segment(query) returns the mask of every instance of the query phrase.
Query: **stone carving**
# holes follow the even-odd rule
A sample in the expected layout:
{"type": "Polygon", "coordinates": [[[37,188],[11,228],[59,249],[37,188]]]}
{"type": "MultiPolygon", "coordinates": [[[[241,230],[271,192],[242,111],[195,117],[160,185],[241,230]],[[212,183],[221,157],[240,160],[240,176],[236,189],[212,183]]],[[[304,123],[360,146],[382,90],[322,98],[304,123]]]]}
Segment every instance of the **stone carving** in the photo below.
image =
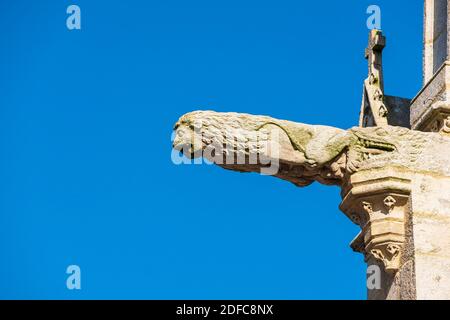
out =
{"type": "Polygon", "coordinates": [[[370,85],[376,84],[378,81],[378,79],[373,73],[372,71],[369,76],[368,81],[370,85]]]}
{"type": "Polygon", "coordinates": [[[350,184],[343,189],[344,198],[341,204],[340,208],[352,221],[356,221],[354,215],[357,215],[361,231],[360,235],[353,240],[351,247],[356,251],[364,254],[366,262],[373,258],[383,263],[387,273],[394,273],[399,269],[402,255],[402,251],[405,241],[405,220],[407,209],[406,209],[410,193],[410,182],[406,180],[397,180],[397,178],[393,178],[391,172],[385,172],[385,168],[381,168],[373,171],[369,170],[357,173],[350,178],[350,184]],[[359,212],[358,216],[355,212],[359,212]]]}
{"type": "Polygon", "coordinates": [[[450,106],[448,102],[449,97],[448,90],[445,84],[450,74],[450,63],[448,60],[425,85],[419,94],[411,103],[411,127],[416,130],[438,132],[441,128],[443,119],[450,114],[450,106]]]}
{"type": "Polygon", "coordinates": [[[383,99],[383,95],[380,90],[381,89],[376,89],[374,93],[373,99],[377,101],[382,101],[383,99]]]}
{"type": "MultiPolygon", "coordinates": [[[[364,128],[356,127],[346,130],[325,126],[315,126],[261,116],[233,113],[221,113],[210,111],[195,111],[182,116],[175,126],[177,133],[174,143],[174,148],[184,151],[188,157],[202,156],[202,152],[210,145],[228,145],[232,147],[228,154],[241,152],[247,159],[255,154],[270,157],[265,150],[260,149],[256,144],[249,148],[239,148],[254,135],[259,137],[259,143],[269,141],[275,143],[280,151],[278,172],[275,176],[290,181],[299,186],[305,186],[315,181],[328,185],[341,185],[347,176],[359,171],[393,165],[401,167],[445,173],[450,173],[450,168],[447,164],[446,156],[435,152],[440,148],[450,148],[450,140],[447,136],[435,133],[414,131],[405,128],[389,126],[364,128]],[[270,131],[279,133],[280,141],[275,141],[271,138],[270,131]],[[194,139],[196,131],[193,123],[203,124],[197,129],[199,138],[194,139]],[[429,154],[434,154],[433,162],[428,161],[429,154]]],[[[243,162],[238,164],[230,163],[217,164],[227,169],[245,172],[259,172],[263,164],[251,164],[243,162]]]]}
{"type": "Polygon", "coordinates": [[[387,272],[394,272],[398,270],[400,263],[401,245],[395,243],[387,242],[377,246],[370,250],[370,254],[376,259],[382,262],[387,272]]]}
{"type": "Polygon", "coordinates": [[[389,213],[392,211],[396,202],[395,198],[391,197],[393,196],[390,196],[390,195],[386,197],[383,202],[387,208],[389,213]]]}
{"type": "Polygon", "coordinates": [[[364,201],[362,203],[363,210],[370,216],[371,212],[372,214],[373,212],[372,204],[370,202],[364,201]]]}
{"type": "MultiPolygon", "coordinates": [[[[440,157],[437,151],[441,148],[450,148],[450,137],[436,133],[414,131],[406,128],[389,126],[365,128],[357,127],[346,130],[325,126],[316,126],[275,119],[270,117],[233,113],[222,113],[211,111],[195,111],[182,116],[175,125],[176,135],[173,144],[174,148],[183,152],[189,157],[202,157],[210,145],[222,146],[227,145],[227,149],[215,149],[225,157],[237,158],[240,153],[244,160],[239,163],[234,162],[216,163],[223,168],[243,172],[257,172],[266,165],[260,162],[250,163],[249,159],[263,155],[270,158],[269,148],[262,148],[263,142],[271,142],[278,150],[279,169],[274,176],[292,182],[298,186],[305,186],[315,181],[328,185],[338,185],[342,187],[343,203],[341,208],[344,213],[349,213],[349,218],[364,230],[364,238],[359,238],[360,244],[351,245],[365,255],[367,260],[372,256],[383,262],[387,272],[392,273],[399,268],[402,247],[404,242],[404,209],[409,193],[404,187],[399,188],[394,180],[392,186],[382,184],[383,178],[376,179],[373,184],[369,183],[373,170],[383,170],[387,167],[404,168],[401,170],[421,170],[450,173],[450,169],[445,154],[440,157]],[[357,173],[365,174],[369,174],[361,190],[354,194],[358,188],[349,184],[357,173]],[[434,155],[432,165],[429,160],[430,153],[434,155]]],[[[214,163],[219,154],[215,154],[216,158],[205,156],[214,163]]]]}
{"type": "Polygon", "coordinates": [[[339,207],[361,230],[350,245],[354,251],[362,253],[368,265],[383,266],[381,290],[368,289],[369,299],[450,299],[450,293],[450,167],[450,89],[448,85],[450,77],[450,32],[443,32],[450,24],[449,11],[444,9],[450,0],[425,0],[424,51],[424,86],[413,100],[385,95],[382,67],[382,51],[385,45],[385,38],[380,30],[371,30],[369,37],[369,45],[366,51],[369,73],[364,83],[359,126],[344,130],[327,126],[311,125],[246,114],[199,111],[184,114],[175,125],[176,135],[173,142],[174,148],[193,158],[203,157],[224,168],[241,172],[263,172],[272,162],[276,162],[276,171],[271,175],[291,182],[298,186],[306,186],[315,181],[328,185],[341,186],[342,201],[339,207]],[[443,58],[437,63],[436,56],[443,58]]]}
{"type": "MultiPolygon", "coordinates": [[[[205,156],[205,151],[210,145],[220,146],[227,145],[228,149],[220,150],[224,156],[235,158],[240,151],[247,160],[256,155],[258,160],[261,156],[271,157],[267,149],[260,147],[267,141],[275,144],[280,153],[278,158],[279,168],[276,176],[294,183],[299,186],[305,186],[316,180],[325,184],[339,185],[346,171],[346,154],[343,152],[349,142],[348,132],[340,129],[324,126],[314,126],[274,119],[269,117],[232,113],[219,113],[211,111],[197,111],[182,116],[175,126],[177,132],[173,147],[183,151],[190,157],[205,156]],[[198,139],[194,139],[195,135],[194,123],[202,123],[197,132],[198,139]],[[252,147],[247,147],[245,142],[257,140],[257,144],[252,147]],[[278,133],[279,139],[273,139],[274,133],[278,133]]],[[[212,159],[208,159],[225,168],[244,172],[259,171],[264,165],[260,163],[252,164],[248,161],[241,163],[218,163],[212,159]]]]}
{"type": "Polygon", "coordinates": [[[378,113],[380,117],[384,118],[387,117],[388,111],[385,105],[383,104],[381,104],[379,108],[379,109],[378,113]]]}

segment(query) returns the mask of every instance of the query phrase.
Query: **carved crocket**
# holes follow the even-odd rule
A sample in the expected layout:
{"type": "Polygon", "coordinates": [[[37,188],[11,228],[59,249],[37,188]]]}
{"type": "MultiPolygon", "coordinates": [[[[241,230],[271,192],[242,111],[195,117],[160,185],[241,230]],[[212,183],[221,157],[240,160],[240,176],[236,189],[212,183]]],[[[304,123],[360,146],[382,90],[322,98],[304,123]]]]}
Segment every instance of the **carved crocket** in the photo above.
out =
{"type": "Polygon", "coordinates": [[[433,154],[435,158],[433,170],[449,174],[450,168],[446,167],[447,159],[440,159],[436,148],[450,148],[450,138],[444,135],[410,130],[406,128],[390,126],[365,128],[357,127],[346,130],[326,126],[310,125],[275,119],[270,117],[236,113],[221,113],[210,111],[195,111],[182,116],[175,125],[176,134],[173,143],[174,148],[190,158],[203,157],[226,169],[244,172],[261,172],[272,163],[278,164],[272,175],[292,182],[298,186],[305,186],[315,181],[329,185],[342,185],[347,177],[356,171],[391,165],[421,170],[421,162],[427,162],[426,170],[430,171],[430,161],[424,161],[433,154]]]}

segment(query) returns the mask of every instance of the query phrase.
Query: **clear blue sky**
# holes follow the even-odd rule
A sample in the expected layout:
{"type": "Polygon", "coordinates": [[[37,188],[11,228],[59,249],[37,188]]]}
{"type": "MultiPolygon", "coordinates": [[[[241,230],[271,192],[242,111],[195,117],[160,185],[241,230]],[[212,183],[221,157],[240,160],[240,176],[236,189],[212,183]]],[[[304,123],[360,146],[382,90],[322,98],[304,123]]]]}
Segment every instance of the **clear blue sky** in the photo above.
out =
{"type": "Polygon", "coordinates": [[[384,55],[386,94],[413,97],[421,87],[422,0],[275,1],[199,0],[131,1],[28,1],[0,1],[0,221],[0,298],[211,299],[365,299],[365,266],[362,255],[351,252],[349,244],[359,230],[337,209],[340,202],[339,188],[317,184],[301,189],[275,178],[226,171],[212,166],[174,166],[171,161],[171,131],[174,123],[183,113],[198,109],[245,112],[314,124],[322,124],[345,128],[357,125],[363,80],[368,72],[363,52],[367,42],[366,7],[376,3],[382,8],[382,27],[389,41],[384,55]],[[71,4],[80,5],[82,13],[82,31],[69,31],[66,27],[66,7],[71,4]],[[66,266],[79,264],[82,274],[82,290],[69,291],[66,287],[66,266]]]}

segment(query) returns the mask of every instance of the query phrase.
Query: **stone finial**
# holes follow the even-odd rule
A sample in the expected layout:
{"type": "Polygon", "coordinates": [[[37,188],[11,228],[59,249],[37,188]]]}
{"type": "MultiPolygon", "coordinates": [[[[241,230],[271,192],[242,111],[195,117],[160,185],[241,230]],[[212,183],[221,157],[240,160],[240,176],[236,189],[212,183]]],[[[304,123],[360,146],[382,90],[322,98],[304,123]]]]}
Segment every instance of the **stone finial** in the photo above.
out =
{"type": "Polygon", "coordinates": [[[364,127],[371,126],[384,126],[388,124],[387,118],[388,112],[384,99],[384,83],[382,65],[382,52],[386,44],[386,40],[381,30],[372,29],[369,35],[369,44],[365,51],[365,57],[368,61],[368,77],[364,82],[363,103],[362,101],[360,126],[364,127]]]}

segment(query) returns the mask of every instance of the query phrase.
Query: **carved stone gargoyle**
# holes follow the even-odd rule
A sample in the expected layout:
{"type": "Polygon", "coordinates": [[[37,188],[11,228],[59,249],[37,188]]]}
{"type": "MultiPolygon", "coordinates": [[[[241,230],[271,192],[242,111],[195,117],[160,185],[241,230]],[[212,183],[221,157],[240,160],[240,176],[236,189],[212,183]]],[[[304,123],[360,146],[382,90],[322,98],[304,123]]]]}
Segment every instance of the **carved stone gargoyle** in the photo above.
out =
{"type": "Polygon", "coordinates": [[[351,243],[352,250],[363,253],[369,270],[380,270],[381,278],[380,288],[368,286],[368,299],[450,299],[450,47],[450,0],[424,0],[424,85],[415,98],[409,99],[385,95],[382,62],[382,52],[387,42],[381,30],[371,30],[365,56],[368,61],[368,76],[364,82],[359,126],[346,130],[326,126],[310,125],[246,114],[199,111],[184,114],[175,125],[176,134],[173,143],[174,148],[188,157],[203,157],[226,169],[244,172],[258,172],[275,176],[301,187],[317,181],[323,184],[340,186],[342,199],[340,209],[362,230],[351,243]]]}
{"type": "Polygon", "coordinates": [[[222,113],[211,111],[196,111],[183,115],[174,126],[176,133],[172,146],[190,158],[202,156],[224,168],[244,172],[261,172],[261,168],[268,167],[267,163],[250,163],[249,159],[270,159],[279,163],[279,170],[274,176],[292,182],[298,186],[305,186],[317,181],[323,184],[344,186],[351,175],[359,171],[395,166],[409,169],[450,173],[450,168],[446,161],[446,155],[439,159],[440,153],[434,152],[438,148],[446,148],[450,146],[450,138],[442,134],[416,131],[396,126],[370,127],[354,127],[348,130],[319,125],[311,125],[276,119],[270,117],[236,113],[222,113]],[[212,150],[222,150],[222,156],[204,156],[208,147],[215,146],[212,150]],[[275,147],[278,151],[276,160],[270,153],[275,147]],[[230,162],[216,160],[225,158],[233,159],[230,162]],[[237,162],[237,158],[245,159],[246,161],[237,162]],[[261,148],[264,144],[273,148],[261,148]],[[433,153],[433,162],[428,161],[433,153]],[[218,148],[225,145],[229,148],[218,148]]]}
{"type": "Polygon", "coordinates": [[[402,255],[405,243],[405,223],[408,212],[411,172],[420,172],[449,176],[448,154],[439,150],[450,150],[450,138],[444,134],[415,131],[406,128],[393,126],[373,127],[356,127],[346,130],[326,126],[310,125],[275,119],[270,117],[235,113],[221,113],[210,111],[195,111],[182,116],[175,125],[176,134],[172,146],[189,158],[204,157],[223,168],[243,172],[261,172],[272,163],[276,163],[276,169],[271,175],[291,182],[298,186],[306,186],[316,181],[326,185],[337,185],[341,187],[343,200],[340,207],[345,214],[363,230],[353,241],[351,247],[355,250],[364,254],[368,264],[379,264],[393,282],[395,275],[409,259],[402,255]]]}

